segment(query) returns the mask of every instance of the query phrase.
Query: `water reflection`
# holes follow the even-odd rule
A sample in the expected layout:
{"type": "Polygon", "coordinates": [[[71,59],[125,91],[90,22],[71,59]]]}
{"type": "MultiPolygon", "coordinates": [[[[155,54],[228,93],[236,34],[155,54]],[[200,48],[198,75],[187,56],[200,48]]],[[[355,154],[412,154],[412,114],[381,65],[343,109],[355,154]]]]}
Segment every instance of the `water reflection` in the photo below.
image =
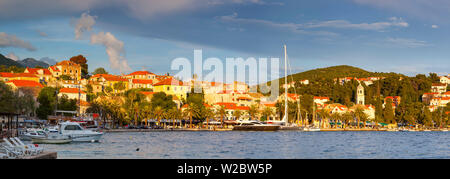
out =
{"type": "Polygon", "coordinates": [[[293,131],[279,132],[246,132],[229,131],[225,132],[151,132],[129,133],[106,133],[100,143],[76,143],[61,145],[43,145],[47,151],[58,151],[58,158],[264,158],[391,158],[450,158],[450,133],[446,132],[297,132],[293,131]]]}

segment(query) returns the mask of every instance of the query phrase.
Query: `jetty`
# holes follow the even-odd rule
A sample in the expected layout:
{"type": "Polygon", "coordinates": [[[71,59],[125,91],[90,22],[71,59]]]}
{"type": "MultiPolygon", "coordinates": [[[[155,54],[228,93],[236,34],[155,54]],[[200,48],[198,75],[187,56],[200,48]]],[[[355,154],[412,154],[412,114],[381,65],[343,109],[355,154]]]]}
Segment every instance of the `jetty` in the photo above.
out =
{"type": "Polygon", "coordinates": [[[29,156],[25,156],[19,159],[57,159],[57,152],[45,152],[45,151],[37,155],[29,156]]]}

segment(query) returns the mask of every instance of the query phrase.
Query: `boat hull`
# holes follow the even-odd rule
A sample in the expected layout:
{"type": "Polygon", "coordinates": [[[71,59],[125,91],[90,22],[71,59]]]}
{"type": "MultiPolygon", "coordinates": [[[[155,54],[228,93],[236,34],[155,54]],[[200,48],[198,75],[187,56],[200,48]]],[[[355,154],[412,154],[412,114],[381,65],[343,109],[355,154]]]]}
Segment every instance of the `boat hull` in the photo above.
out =
{"type": "Polygon", "coordinates": [[[280,126],[261,126],[245,125],[236,125],[235,127],[234,125],[232,130],[239,131],[276,131],[280,129],[280,126]]]}
{"type": "Polygon", "coordinates": [[[66,144],[72,142],[72,140],[70,139],[55,139],[39,138],[32,138],[32,142],[35,144],[66,144]]]}
{"type": "Polygon", "coordinates": [[[65,134],[65,136],[69,136],[72,140],[72,141],[77,142],[99,142],[103,134],[65,134]]]}

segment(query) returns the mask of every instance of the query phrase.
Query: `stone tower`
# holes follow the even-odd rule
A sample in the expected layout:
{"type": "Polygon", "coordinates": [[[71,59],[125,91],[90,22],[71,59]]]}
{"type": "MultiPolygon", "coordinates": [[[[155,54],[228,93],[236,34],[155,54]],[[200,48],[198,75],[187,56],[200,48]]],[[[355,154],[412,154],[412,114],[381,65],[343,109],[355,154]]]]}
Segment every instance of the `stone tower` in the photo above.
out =
{"type": "Polygon", "coordinates": [[[365,101],[364,88],[361,84],[360,82],[357,88],[356,103],[357,104],[365,105],[365,101]]]}

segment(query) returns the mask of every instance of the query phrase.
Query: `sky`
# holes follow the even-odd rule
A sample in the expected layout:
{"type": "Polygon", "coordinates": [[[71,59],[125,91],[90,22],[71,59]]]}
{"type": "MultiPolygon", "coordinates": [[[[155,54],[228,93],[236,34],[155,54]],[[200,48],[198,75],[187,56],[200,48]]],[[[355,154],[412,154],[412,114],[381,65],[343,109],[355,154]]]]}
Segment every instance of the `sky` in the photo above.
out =
{"type": "Polygon", "coordinates": [[[172,60],[181,57],[194,60],[194,49],[202,49],[204,59],[212,57],[223,59],[228,57],[283,58],[283,44],[287,44],[287,51],[291,67],[293,73],[312,69],[338,65],[349,65],[376,72],[395,72],[412,76],[420,73],[425,74],[433,72],[443,75],[450,73],[450,18],[450,0],[313,0],[223,0],[87,0],[83,1],[75,0],[0,0],[0,53],[14,59],[34,58],[61,61],[80,54],[87,58],[90,72],[99,67],[103,67],[113,74],[127,73],[138,70],[146,70],[159,74],[178,72],[170,69],[172,60]]]}

